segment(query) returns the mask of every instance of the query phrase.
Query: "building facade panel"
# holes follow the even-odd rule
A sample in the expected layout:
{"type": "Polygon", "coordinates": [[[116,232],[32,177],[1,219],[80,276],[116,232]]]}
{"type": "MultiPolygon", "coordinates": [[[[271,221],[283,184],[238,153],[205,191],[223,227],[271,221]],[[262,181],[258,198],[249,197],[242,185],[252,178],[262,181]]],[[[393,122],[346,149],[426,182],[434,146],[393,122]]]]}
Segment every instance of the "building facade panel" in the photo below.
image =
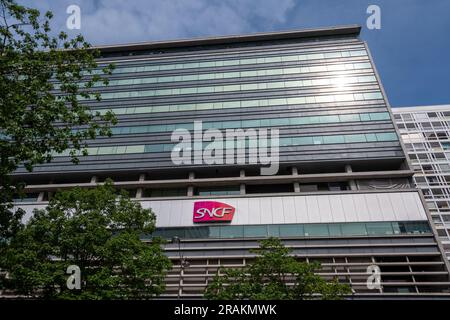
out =
{"type": "MultiPolygon", "coordinates": [[[[205,201],[201,198],[191,199],[180,199],[172,198],[168,200],[161,199],[148,201],[144,200],[139,201],[144,208],[151,208],[157,216],[157,227],[193,227],[199,225],[193,221],[194,207],[195,202],[208,201],[222,202],[232,206],[236,209],[233,220],[228,225],[289,224],[370,222],[393,221],[426,221],[427,217],[423,208],[416,204],[421,202],[417,191],[396,191],[398,192],[380,193],[375,192],[365,193],[360,192],[335,195],[322,194],[316,195],[298,195],[237,197],[222,197],[218,198],[208,197],[205,201]],[[383,198],[383,202],[378,201],[379,197],[383,198]],[[338,200],[338,205],[334,205],[338,200]]],[[[26,205],[21,205],[27,212],[27,217],[31,216],[31,210],[36,208],[36,204],[26,205]]]]}
{"type": "Polygon", "coordinates": [[[431,106],[399,108],[393,108],[395,118],[401,134],[402,139],[405,145],[413,168],[415,173],[414,180],[416,186],[422,190],[432,217],[433,222],[445,249],[447,257],[450,259],[450,143],[450,105],[443,105],[441,106],[431,106]]]}

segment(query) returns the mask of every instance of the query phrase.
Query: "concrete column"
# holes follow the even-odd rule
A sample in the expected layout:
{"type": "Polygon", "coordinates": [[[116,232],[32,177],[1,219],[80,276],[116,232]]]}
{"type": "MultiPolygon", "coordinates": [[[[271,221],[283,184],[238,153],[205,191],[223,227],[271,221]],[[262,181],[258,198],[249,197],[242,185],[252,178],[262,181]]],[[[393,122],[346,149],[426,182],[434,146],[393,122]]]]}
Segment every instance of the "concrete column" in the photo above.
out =
{"type": "MultiPolygon", "coordinates": [[[[144,188],[141,187],[137,188],[136,197],[137,198],[142,198],[143,194],[143,189],[144,188]]],[[[139,175],[139,181],[145,181],[146,176],[144,173],[139,175]]]]}
{"type": "Polygon", "coordinates": [[[245,170],[241,169],[243,170],[240,170],[240,177],[242,177],[240,178],[245,177],[245,170]]]}
{"type": "Polygon", "coordinates": [[[241,195],[245,195],[246,193],[246,185],[244,184],[240,184],[240,193],[241,195]]]}
{"type": "MultiPolygon", "coordinates": [[[[358,190],[357,184],[356,184],[355,180],[351,179],[353,180],[349,180],[350,189],[353,190],[358,190]]],[[[348,163],[345,167],[345,172],[349,173],[353,172],[351,167],[348,163]]]]}
{"type": "Polygon", "coordinates": [[[43,201],[45,192],[41,191],[38,196],[37,201],[37,202],[41,202],[43,201]]]}
{"type": "MultiPolygon", "coordinates": [[[[300,186],[299,182],[295,182],[293,183],[294,187],[294,191],[295,193],[299,193],[300,191],[300,186]]],[[[298,176],[298,168],[296,167],[292,167],[292,175],[294,176],[298,176]]]]}
{"type": "MultiPolygon", "coordinates": [[[[187,196],[193,196],[194,191],[194,187],[192,186],[188,186],[187,194],[188,192],[187,196]]],[[[194,180],[195,178],[195,173],[193,172],[189,172],[189,174],[188,179],[190,180],[194,180]]]]}
{"type": "Polygon", "coordinates": [[[92,176],[91,179],[90,183],[93,184],[97,183],[97,176],[92,176]]]}

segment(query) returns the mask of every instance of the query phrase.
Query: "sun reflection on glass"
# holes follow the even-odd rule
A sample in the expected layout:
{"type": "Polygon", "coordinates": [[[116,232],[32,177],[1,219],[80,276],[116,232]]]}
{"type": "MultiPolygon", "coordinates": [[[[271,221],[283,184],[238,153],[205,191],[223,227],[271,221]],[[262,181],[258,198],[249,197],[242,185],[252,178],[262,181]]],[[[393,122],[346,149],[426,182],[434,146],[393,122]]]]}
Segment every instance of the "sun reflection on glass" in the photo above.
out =
{"type": "Polygon", "coordinates": [[[348,77],[342,76],[339,77],[334,79],[333,80],[334,85],[338,88],[342,88],[349,83],[349,81],[348,77]]]}

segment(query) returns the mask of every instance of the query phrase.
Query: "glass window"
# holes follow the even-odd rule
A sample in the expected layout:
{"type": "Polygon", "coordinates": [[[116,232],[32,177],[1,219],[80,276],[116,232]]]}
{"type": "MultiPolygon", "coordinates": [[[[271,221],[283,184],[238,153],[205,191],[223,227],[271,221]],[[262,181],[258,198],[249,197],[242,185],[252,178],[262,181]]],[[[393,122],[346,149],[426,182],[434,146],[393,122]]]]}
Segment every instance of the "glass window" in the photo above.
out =
{"type": "Polygon", "coordinates": [[[312,137],[293,137],[291,143],[294,145],[305,145],[312,144],[312,137]]]}
{"type": "Polygon", "coordinates": [[[366,140],[368,142],[375,142],[377,141],[376,134],[365,134],[366,140]]]}
{"type": "Polygon", "coordinates": [[[320,123],[333,123],[338,122],[340,121],[339,116],[335,115],[331,115],[329,116],[321,116],[320,119],[320,123]]]}
{"type": "Polygon", "coordinates": [[[325,66],[312,66],[310,67],[309,68],[309,72],[323,72],[327,71],[327,70],[330,66],[329,67],[325,66]]]}
{"type": "Polygon", "coordinates": [[[132,146],[127,146],[126,149],[126,153],[143,153],[145,150],[145,146],[143,145],[136,145],[132,146]]]}
{"type": "Polygon", "coordinates": [[[281,62],[281,57],[266,57],[265,60],[266,63],[270,63],[281,62]]]}
{"type": "Polygon", "coordinates": [[[382,99],[382,96],[380,92],[375,92],[371,93],[364,93],[364,98],[365,100],[376,99],[382,99]]]}
{"type": "Polygon", "coordinates": [[[390,133],[378,133],[376,134],[378,142],[379,141],[394,141],[398,140],[396,134],[392,132],[388,132],[390,133]]]}
{"type": "Polygon", "coordinates": [[[284,56],[283,58],[282,56],[282,61],[285,62],[294,61],[298,61],[298,57],[296,56],[284,56]]]}
{"type": "Polygon", "coordinates": [[[353,94],[344,94],[340,95],[336,95],[334,96],[334,100],[338,102],[351,101],[355,100],[354,99],[354,98],[353,94]]]}
{"type": "Polygon", "coordinates": [[[162,229],[157,229],[159,232],[161,237],[166,237],[164,238],[170,239],[174,237],[184,238],[185,235],[184,228],[160,228],[162,229]]]}
{"type": "Polygon", "coordinates": [[[241,90],[256,90],[258,89],[258,85],[256,84],[244,84],[242,85],[241,86],[241,90]]]}
{"type": "Polygon", "coordinates": [[[323,144],[323,137],[319,136],[314,136],[316,137],[312,137],[313,141],[313,144],[323,144]]]}
{"type": "Polygon", "coordinates": [[[256,127],[260,127],[261,121],[259,120],[244,120],[246,121],[242,121],[242,125],[240,126],[245,127],[251,127],[249,128],[256,127]]]}
{"type": "Polygon", "coordinates": [[[240,62],[242,64],[256,64],[257,62],[257,60],[255,59],[241,59],[240,62]]]}
{"type": "Polygon", "coordinates": [[[324,144],[345,143],[345,140],[343,136],[335,135],[337,136],[324,136],[323,138],[324,144]]]}
{"type": "Polygon", "coordinates": [[[278,225],[268,225],[268,236],[271,237],[279,237],[280,235],[280,230],[278,225]]]}
{"type": "Polygon", "coordinates": [[[198,195],[204,196],[209,195],[235,195],[240,194],[240,186],[226,186],[222,187],[198,187],[195,193],[198,195]]]}
{"type": "Polygon", "coordinates": [[[369,235],[390,235],[394,233],[392,226],[393,225],[389,222],[384,223],[380,222],[375,222],[377,223],[366,223],[367,233],[369,235]]]}
{"type": "Polygon", "coordinates": [[[287,98],[288,105],[289,104],[304,104],[306,101],[307,100],[303,97],[299,97],[295,98],[287,98]]]}
{"type": "Polygon", "coordinates": [[[230,66],[239,65],[239,60],[225,60],[227,61],[223,61],[223,66],[230,66]]]}
{"type": "Polygon", "coordinates": [[[215,62],[213,61],[208,61],[206,62],[201,62],[200,65],[202,67],[215,67],[215,62]]]}
{"type": "Polygon", "coordinates": [[[209,231],[209,237],[212,238],[220,238],[221,236],[221,227],[215,226],[210,226],[212,227],[208,227],[209,231]]]}
{"type": "Polygon", "coordinates": [[[334,97],[332,96],[316,96],[315,99],[316,103],[325,103],[332,102],[334,101],[334,97]]]}
{"type": "Polygon", "coordinates": [[[410,233],[408,234],[415,233],[413,234],[422,233],[427,233],[431,231],[431,230],[427,222],[403,222],[401,223],[400,224],[400,230],[404,233],[410,233]]]}
{"type": "Polygon", "coordinates": [[[186,196],[187,194],[187,189],[185,188],[170,188],[150,189],[147,188],[143,190],[143,197],[167,197],[186,196]]]}
{"type": "Polygon", "coordinates": [[[345,138],[345,142],[348,143],[353,143],[366,142],[365,136],[362,134],[356,134],[354,135],[346,135],[345,138]]]}
{"type": "Polygon", "coordinates": [[[293,225],[288,224],[284,225],[280,225],[279,228],[280,237],[300,236],[303,236],[304,234],[303,226],[301,225],[293,225]]]}
{"type": "Polygon", "coordinates": [[[344,122],[349,122],[360,121],[360,119],[359,114],[344,114],[339,116],[341,121],[344,122]]]}
{"type": "Polygon", "coordinates": [[[113,147],[102,147],[98,149],[98,153],[96,154],[101,155],[111,154],[115,153],[113,152],[115,148],[113,147]]]}
{"type": "Polygon", "coordinates": [[[278,126],[289,125],[289,119],[287,118],[280,118],[278,119],[272,119],[270,120],[270,124],[273,126],[278,126]]]}
{"type": "Polygon", "coordinates": [[[328,230],[329,228],[329,235],[332,236],[342,236],[341,225],[339,224],[330,224],[328,230]]]}
{"type": "Polygon", "coordinates": [[[283,70],[283,74],[290,74],[301,73],[301,69],[299,68],[286,68],[284,69],[283,70]]]}
{"type": "Polygon", "coordinates": [[[359,56],[366,55],[366,51],[364,50],[361,50],[357,51],[350,51],[350,55],[353,56],[359,56]]]}
{"type": "Polygon", "coordinates": [[[215,78],[215,74],[201,74],[199,75],[198,76],[198,80],[204,80],[213,79],[215,78]]]}
{"type": "Polygon", "coordinates": [[[252,77],[257,76],[257,71],[242,71],[241,73],[241,77],[252,77]]]}
{"type": "Polygon", "coordinates": [[[242,226],[224,226],[226,227],[221,227],[220,236],[222,238],[242,238],[244,235],[244,227],[242,226]]]}
{"type": "Polygon", "coordinates": [[[209,232],[208,227],[192,227],[190,228],[186,228],[185,233],[185,237],[189,239],[208,238],[209,234],[209,232]]]}
{"type": "Polygon", "coordinates": [[[380,112],[382,113],[371,113],[370,115],[370,119],[373,120],[386,120],[390,119],[389,113],[385,112],[380,112]]]}
{"type": "Polygon", "coordinates": [[[322,59],[324,58],[324,54],[320,53],[317,53],[313,54],[309,54],[307,55],[308,59],[322,59]]]}
{"type": "Polygon", "coordinates": [[[229,72],[225,73],[224,77],[227,78],[236,78],[240,77],[240,73],[238,72],[229,72]]]}
{"type": "Polygon", "coordinates": [[[325,58],[339,58],[341,57],[341,53],[339,52],[329,52],[324,54],[325,58]]]}
{"type": "Polygon", "coordinates": [[[240,89],[240,85],[225,85],[227,86],[223,86],[223,91],[239,91],[240,89]]]}
{"type": "Polygon", "coordinates": [[[197,92],[196,88],[181,88],[180,91],[181,94],[195,94],[197,92]]]}
{"type": "Polygon", "coordinates": [[[183,81],[193,81],[198,79],[198,75],[183,75],[182,78],[183,81]]]}
{"type": "Polygon", "coordinates": [[[328,236],[329,234],[328,225],[324,224],[306,224],[304,227],[305,236],[328,236]]]}
{"type": "Polygon", "coordinates": [[[151,145],[145,145],[145,152],[163,152],[164,150],[164,145],[160,144],[153,144],[151,145]]]}
{"type": "Polygon", "coordinates": [[[431,232],[429,224],[423,221],[410,221],[406,222],[391,222],[354,223],[306,224],[257,225],[247,226],[232,226],[228,225],[214,226],[206,226],[167,228],[157,228],[153,235],[168,238],[175,236],[190,238],[240,238],[244,237],[251,238],[264,238],[268,236],[283,237],[316,237],[321,236],[330,237],[354,236],[403,234],[412,233],[427,233],[431,232]]]}
{"type": "Polygon", "coordinates": [[[260,225],[258,226],[244,226],[244,237],[266,237],[267,235],[267,226],[265,225],[260,225]]]}
{"type": "Polygon", "coordinates": [[[346,223],[341,225],[342,234],[345,236],[360,235],[367,235],[366,227],[364,223],[346,223]]]}
{"type": "Polygon", "coordinates": [[[198,87],[197,89],[197,93],[210,93],[214,92],[214,87],[198,87]]]}

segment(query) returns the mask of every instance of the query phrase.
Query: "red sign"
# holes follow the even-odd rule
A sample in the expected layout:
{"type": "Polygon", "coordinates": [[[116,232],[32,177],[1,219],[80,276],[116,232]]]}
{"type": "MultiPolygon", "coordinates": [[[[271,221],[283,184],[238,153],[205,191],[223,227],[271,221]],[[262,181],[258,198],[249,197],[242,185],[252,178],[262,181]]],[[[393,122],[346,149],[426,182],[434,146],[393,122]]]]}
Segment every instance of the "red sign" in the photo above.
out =
{"type": "Polygon", "coordinates": [[[220,222],[231,222],[233,218],[235,212],[235,208],[227,204],[219,202],[213,201],[198,201],[194,203],[193,223],[197,223],[220,222]]]}

